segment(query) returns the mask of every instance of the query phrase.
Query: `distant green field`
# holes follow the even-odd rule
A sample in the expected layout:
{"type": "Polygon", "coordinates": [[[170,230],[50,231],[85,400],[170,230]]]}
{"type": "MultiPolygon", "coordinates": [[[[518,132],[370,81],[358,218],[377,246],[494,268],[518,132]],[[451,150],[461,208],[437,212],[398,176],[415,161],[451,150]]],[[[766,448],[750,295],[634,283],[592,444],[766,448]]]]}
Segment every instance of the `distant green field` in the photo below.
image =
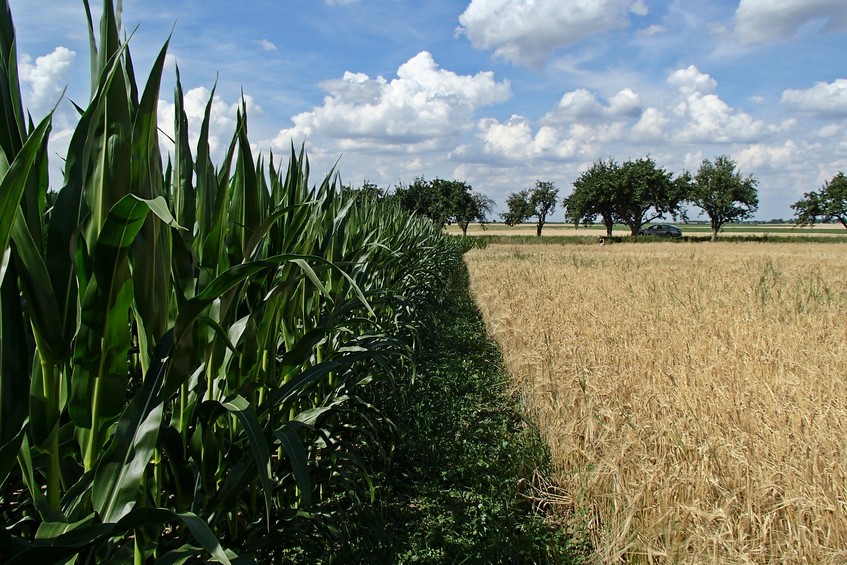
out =
{"type": "MultiPolygon", "coordinates": [[[[847,230],[837,224],[829,224],[800,227],[793,224],[744,223],[746,224],[729,224],[722,228],[720,235],[745,234],[769,234],[789,237],[804,236],[847,236],[847,230]]],[[[500,223],[490,223],[484,229],[477,224],[469,226],[468,235],[484,235],[535,236],[535,224],[529,223],[511,226],[500,223]]],[[[605,228],[599,224],[575,228],[573,224],[557,223],[546,223],[543,229],[542,237],[561,236],[587,236],[605,233],[605,228]]],[[[711,233],[710,225],[700,223],[692,224],[669,222],[682,230],[684,235],[706,235],[711,233]]],[[[629,228],[622,224],[614,224],[613,235],[624,237],[630,234],[629,228]]],[[[461,234],[457,226],[451,225],[446,228],[449,234],[461,234]]]]}
{"type": "MultiPolygon", "coordinates": [[[[836,224],[828,224],[824,226],[804,227],[799,227],[793,224],[733,224],[725,226],[720,233],[745,232],[760,232],[776,233],[788,235],[793,234],[810,234],[819,235],[824,234],[843,235],[847,235],[847,230],[836,224]]],[[[710,226],[702,224],[691,224],[673,223],[682,230],[689,232],[696,232],[711,233],[710,226]]],[[[625,229],[625,226],[616,226],[616,228],[625,229]]]]}

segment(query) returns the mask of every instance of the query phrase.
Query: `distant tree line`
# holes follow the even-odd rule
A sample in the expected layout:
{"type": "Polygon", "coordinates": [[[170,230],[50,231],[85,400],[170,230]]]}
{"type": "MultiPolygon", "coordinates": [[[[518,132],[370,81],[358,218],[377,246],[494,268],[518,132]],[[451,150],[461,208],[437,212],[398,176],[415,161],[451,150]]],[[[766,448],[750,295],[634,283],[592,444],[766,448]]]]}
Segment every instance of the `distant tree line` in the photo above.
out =
{"type": "Polygon", "coordinates": [[[743,178],[734,161],[726,156],[719,156],[713,161],[703,160],[697,174],[692,176],[687,170],[677,176],[656,165],[650,156],[621,164],[611,159],[597,162],[574,181],[574,190],[563,202],[566,219],[577,225],[590,225],[600,217],[609,236],[615,223],[625,224],[630,230],[631,235],[636,235],[644,224],[668,216],[676,220],[687,221],[687,205],[699,208],[710,220],[713,241],[724,224],[751,218],[758,206],[757,182],[751,175],[743,178]]]}
{"type": "MultiPolygon", "coordinates": [[[[708,217],[714,241],[725,224],[750,220],[758,208],[758,181],[751,175],[742,175],[733,159],[721,154],[713,160],[704,159],[695,175],[685,171],[676,176],[660,166],[649,156],[620,163],[612,159],[597,161],[574,181],[572,193],[561,200],[567,222],[585,226],[601,221],[610,237],[614,224],[625,224],[634,236],[646,223],[668,217],[676,221],[688,221],[689,208],[700,209],[698,216],[708,217]]],[[[394,198],[403,209],[429,218],[439,225],[457,224],[465,236],[470,223],[479,223],[485,228],[495,202],[463,181],[419,178],[410,184],[397,186],[393,192],[383,191],[367,181],[360,190],[365,194],[372,193],[378,198],[394,198]]],[[[805,193],[803,199],[791,205],[797,226],[839,222],[847,229],[847,177],[840,172],[818,190],[805,193]]],[[[538,237],[558,203],[558,190],[553,182],[537,180],[534,186],[508,194],[505,204],[508,210],[500,215],[505,224],[512,226],[534,219],[538,237]]]]}
{"type": "Polygon", "coordinates": [[[488,215],[493,211],[494,201],[482,193],[474,191],[468,183],[456,180],[448,180],[437,178],[430,180],[420,177],[408,185],[399,184],[393,191],[382,190],[376,185],[366,181],[359,190],[360,194],[380,199],[394,200],[406,211],[429,218],[434,223],[441,226],[457,224],[465,236],[470,223],[480,223],[484,228],[488,222],[488,215]]]}

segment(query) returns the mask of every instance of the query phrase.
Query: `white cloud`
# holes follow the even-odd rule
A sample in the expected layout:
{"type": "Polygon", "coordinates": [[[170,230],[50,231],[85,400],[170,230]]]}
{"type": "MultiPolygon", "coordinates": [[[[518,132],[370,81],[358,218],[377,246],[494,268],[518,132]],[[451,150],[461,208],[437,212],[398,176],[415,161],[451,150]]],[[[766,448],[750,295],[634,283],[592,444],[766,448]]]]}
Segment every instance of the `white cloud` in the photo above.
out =
{"type": "Polygon", "coordinates": [[[373,79],[364,74],[346,72],[343,78],[326,82],[322,85],[329,93],[324,99],[323,105],[293,117],[294,127],[280,131],[272,145],[276,147],[287,147],[292,139],[296,141],[317,135],[337,139],[345,148],[360,147],[365,148],[393,144],[405,144],[410,149],[419,143],[428,148],[442,144],[471,127],[471,118],[477,108],[505,101],[511,96],[509,81],[496,82],[492,72],[480,72],[474,75],[461,75],[439,68],[428,52],[421,52],[399,67],[396,79],[389,81],[380,76],[373,79]]]}
{"type": "Polygon", "coordinates": [[[675,138],[684,142],[700,142],[705,143],[750,141],[756,139],[765,129],[764,122],[755,120],[752,116],[742,111],[734,109],[713,92],[717,89],[717,82],[710,75],[701,72],[692,65],[686,68],[675,71],[668,78],[668,84],[676,88],[681,95],[674,107],[674,112],[683,120],[676,132],[675,138]]]}
{"type": "Polygon", "coordinates": [[[579,89],[565,93],[561,98],[555,109],[545,115],[542,122],[548,124],[574,123],[583,120],[598,120],[608,117],[633,117],[641,114],[641,97],[630,88],[624,88],[608,100],[606,106],[592,93],[586,89],[579,89]]]}
{"type": "Polygon", "coordinates": [[[277,47],[274,43],[269,40],[265,39],[261,39],[259,42],[260,46],[266,51],[276,51],[277,47]]]}
{"type": "Polygon", "coordinates": [[[625,88],[612,97],[609,101],[609,105],[607,109],[607,113],[614,116],[638,116],[641,112],[641,99],[640,95],[629,88],[625,88]]]}
{"type": "Polygon", "coordinates": [[[56,48],[50,54],[38,57],[33,64],[30,57],[26,55],[21,56],[19,67],[21,86],[29,89],[25,101],[29,109],[36,115],[49,110],[56,102],[67,82],[66,75],[75,58],[75,52],[61,46],[56,48]]]}
{"type": "Polygon", "coordinates": [[[711,94],[716,88],[717,82],[707,74],[701,73],[695,65],[691,65],[685,69],[680,69],[672,73],[667,80],[668,84],[676,88],[684,94],[688,95],[695,94],[711,94]]]}
{"type": "Polygon", "coordinates": [[[788,89],[783,92],[781,102],[802,111],[823,116],[842,116],[847,115],[847,79],[837,79],[831,83],[819,82],[809,89],[803,90],[788,89]]]}
{"type": "Polygon", "coordinates": [[[685,107],[685,114],[688,119],[687,123],[678,133],[678,138],[685,142],[720,143],[750,141],[756,139],[764,129],[764,122],[755,120],[752,116],[742,111],[735,110],[714,94],[704,95],[695,92],[679,108],[685,107]]]}
{"type": "Polygon", "coordinates": [[[600,115],[602,107],[596,97],[586,89],[579,89],[564,94],[558,104],[555,112],[559,118],[576,118],[574,119],[594,117],[600,115]]]}
{"type": "MultiPolygon", "coordinates": [[[[212,104],[209,126],[209,147],[214,161],[219,162],[223,156],[223,152],[227,148],[235,129],[237,112],[241,106],[241,100],[229,103],[216,94],[212,104]]],[[[185,91],[183,98],[183,107],[189,123],[189,141],[193,155],[195,152],[211,90],[205,87],[197,87],[185,91]]],[[[174,123],[175,103],[160,99],[158,103],[157,118],[160,131],[160,143],[164,151],[173,152],[173,146],[170,140],[174,138],[174,123]]],[[[248,94],[244,98],[247,108],[248,120],[252,117],[259,117],[263,115],[263,111],[248,94]]]]}
{"type": "Polygon", "coordinates": [[[645,28],[638,31],[638,35],[648,37],[660,34],[666,33],[668,31],[665,27],[658,24],[653,24],[645,28]]]}
{"type": "Polygon", "coordinates": [[[650,97],[651,106],[645,106],[642,95],[631,88],[624,88],[605,102],[587,89],[579,89],[565,93],[556,106],[539,121],[540,126],[536,131],[528,119],[516,115],[505,123],[492,119],[479,120],[479,137],[484,155],[496,156],[508,162],[518,162],[535,158],[562,160],[575,163],[615,155],[625,158],[637,157],[639,152],[657,154],[664,152],[672,159],[683,160],[676,149],[681,144],[721,144],[740,145],[757,141],[788,130],[793,122],[787,121],[780,125],[770,126],[738,108],[732,107],[717,95],[717,81],[693,66],[673,71],[666,82],[675,89],[669,95],[653,93],[650,97]]]}
{"type": "Polygon", "coordinates": [[[592,35],[628,26],[628,14],[645,15],[648,9],[642,0],[473,0],[459,18],[461,29],[467,35],[474,46],[481,49],[494,49],[495,55],[511,62],[538,66],[557,49],[577,43],[592,35]]]}
{"type": "Polygon", "coordinates": [[[663,137],[667,127],[672,122],[664,113],[657,109],[651,107],[644,110],[639,120],[632,128],[632,132],[636,140],[657,140],[663,137]]]}
{"type": "Polygon", "coordinates": [[[481,119],[478,126],[478,138],[482,141],[484,154],[495,157],[503,162],[522,163],[532,159],[554,160],[559,161],[592,160],[598,158],[607,146],[622,141],[628,134],[627,122],[617,121],[596,124],[586,123],[574,123],[563,129],[548,125],[540,127],[534,135],[529,121],[521,116],[512,116],[507,122],[502,123],[495,119],[481,119]]]}
{"type": "Polygon", "coordinates": [[[847,28],[847,3],[842,0],[741,0],[735,15],[736,33],[741,42],[747,44],[759,44],[777,40],[789,39],[797,35],[804,26],[816,23],[823,24],[823,31],[833,31],[847,28]]]}

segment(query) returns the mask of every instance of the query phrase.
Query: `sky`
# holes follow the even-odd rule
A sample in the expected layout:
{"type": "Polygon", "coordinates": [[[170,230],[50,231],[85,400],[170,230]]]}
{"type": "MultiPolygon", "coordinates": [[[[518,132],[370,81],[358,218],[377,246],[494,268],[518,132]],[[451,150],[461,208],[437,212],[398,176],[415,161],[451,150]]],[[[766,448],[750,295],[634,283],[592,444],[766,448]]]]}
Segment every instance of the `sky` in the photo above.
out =
{"type": "MultiPolygon", "coordinates": [[[[123,0],[122,18],[139,83],[143,86],[155,56],[170,36],[166,76],[160,92],[159,124],[165,134],[173,130],[173,93],[177,66],[195,139],[210,92],[215,88],[211,144],[218,164],[233,132],[237,108],[242,98],[247,102],[249,135],[255,151],[287,160],[291,145],[305,145],[316,184],[335,167],[343,183],[356,187],[368,182],[387,189],[422,178],[459,179],[496,201],[495,214],[504,211],[507,194],[534,186],[537,180],[554,182],[563,198],[579,175],[598,160],[626,161],[649,155],[670,173],[696,172],[703,160],[726,154],[735,160],[742,175],[757,179],[760,203],[756,219],[793,218],[790,205],[847,167],[847,0],[240,0],[123,0]]],[[[75,123],[74,103],[85,106],[90,90],[88,32],[81,0],[8,0],[16,27],[23,102],[36,120],[56,107],[51,138],[51,185],[60,188],[59,166],[75,123]]],[[[102,9],[99,0],[90,0],[95,19],[102,9]]],[[[560,205],[551,220],[564,220],[560,205]]],[[[163,133],[163,152],[172,149],[163,133]]]]}

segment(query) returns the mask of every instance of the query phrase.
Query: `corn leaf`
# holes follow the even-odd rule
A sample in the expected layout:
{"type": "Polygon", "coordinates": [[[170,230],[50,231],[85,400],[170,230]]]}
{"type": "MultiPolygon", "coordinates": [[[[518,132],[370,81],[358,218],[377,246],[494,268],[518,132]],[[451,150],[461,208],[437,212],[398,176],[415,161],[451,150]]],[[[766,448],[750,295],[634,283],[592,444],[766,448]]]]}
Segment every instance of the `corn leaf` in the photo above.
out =
{"type": "Polygon", "coordinates": [[[245,399],[238,395],[222,403],[223,407],[237,416],[248,438],[258,471],[264,497],[267,522],[267,527],[270,528],[270,522],[273,488],[271,484],[271,468],[270,455],[267,443],[263,435],[256,413],[245,399]]]}
{"type": "Polygon", "coordinates": [[[278,430],[274,431],[274,436],[281,444],[289,460],[301,497],[301,504],[305,509],[309,509],[312,504],[311,497],[312,485],[309,473],[308,462],[303,442],[295,429],[304,424],[293,421],[288,423],[278,430]]]}
{"type": "Polygon", "coordinates": [[[134,397],[117,423],[115,434],[109,448],[100,460],[95,473],[92,496],[94,506],[104,522],[116,522],[128,514],[136,504],[141,480],[156,446],[164,406],[161,390],[173,344],[172,334],[168,333],[156,346],[153,363],[143,382],[142,387],[134,397]]]}

